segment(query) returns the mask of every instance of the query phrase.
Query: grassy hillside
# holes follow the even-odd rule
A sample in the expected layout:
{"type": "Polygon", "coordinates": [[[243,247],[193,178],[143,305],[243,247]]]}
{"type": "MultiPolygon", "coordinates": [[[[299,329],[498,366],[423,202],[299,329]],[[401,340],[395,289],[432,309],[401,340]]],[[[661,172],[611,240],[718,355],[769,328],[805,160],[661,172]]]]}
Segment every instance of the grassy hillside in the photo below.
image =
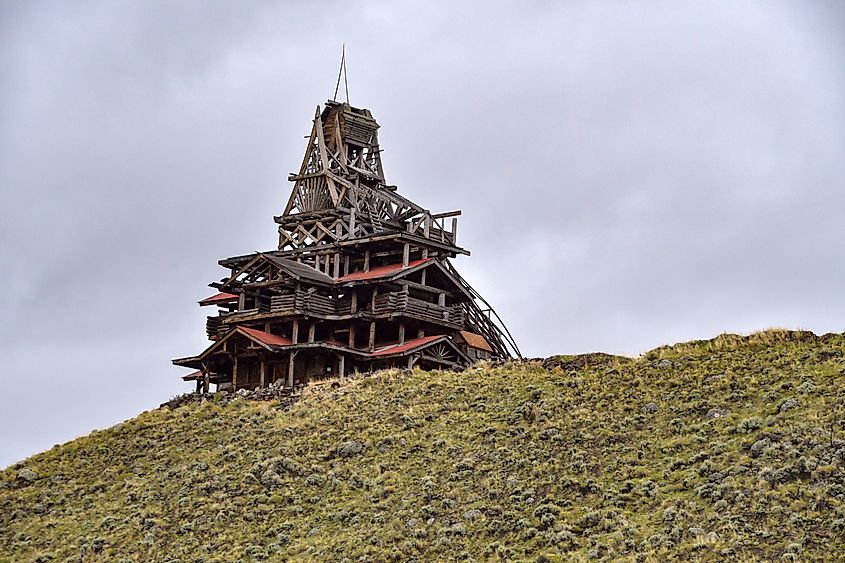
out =
{"type": "Polygon", "coordinates": [[[0,473],[0,560],[81,561],[383,560],[562,560],[599,558],[628,560],[757,558],[799,560],[843,557],[845,537],[845,336],[772,331],[745,337],[729,336],[657,349],[636,360],[600,355],[560,357],[493,368],[477,366],[462,373],[386,372],[354,379],[336,389],[315,385],[292,407],[269,402],[215,400],[148,412],[115,427],[54,448],[0,473]]]}

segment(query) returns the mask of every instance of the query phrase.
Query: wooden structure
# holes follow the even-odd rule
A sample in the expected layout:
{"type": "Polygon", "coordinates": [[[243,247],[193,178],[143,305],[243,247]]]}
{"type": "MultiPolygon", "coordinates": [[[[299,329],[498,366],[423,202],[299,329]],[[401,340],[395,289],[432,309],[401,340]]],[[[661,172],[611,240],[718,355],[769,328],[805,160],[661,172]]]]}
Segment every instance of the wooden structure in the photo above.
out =
{"type": "Polygon", "coordinates": [[[458,369],[480,359],[503,359],[521,356],[515,342],[489,304],[458,274],[449,259],[468,252],[457,244],[458,211],[434,214],[399,194],[395,186],[386,184],[377,135],[379,126],[369,111],[331,100],[321,110],[318,106],[300,170],[288,178],[294,185],[282,215],[275,217],[279,234],[279,249],[223,259],[219,262],[229,273],[218,282],[209,284],[219,292],[198,304],[219,309],[217,314],[208,317],[206,328],[211,345],[198,356],[176,359],[172,363],[197,370],[183,379],[196,381],[197,391],[208,391],[210,383],[250,389],[280,382],[289,387],[316,377],[391,366],[458,369]]]}

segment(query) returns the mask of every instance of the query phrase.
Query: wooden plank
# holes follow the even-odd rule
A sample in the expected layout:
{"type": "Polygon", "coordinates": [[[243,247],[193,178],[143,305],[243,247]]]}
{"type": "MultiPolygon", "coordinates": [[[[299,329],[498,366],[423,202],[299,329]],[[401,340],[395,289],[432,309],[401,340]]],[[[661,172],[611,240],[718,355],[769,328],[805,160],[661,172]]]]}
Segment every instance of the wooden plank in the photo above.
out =
{"type": "Polygon", "coordinates": [[[289,355],[288,373],[287,382],[287,387],[292,389],[294,384],[294,374],[295,358],[298,351],[292,350],[289,355]]]}
{"type": "Polygon", "coordinates": [[[266,358],[263,354],[262,357],[260,365],[260,387],[263,388],[265,387],[266,359],[266,358]]]}

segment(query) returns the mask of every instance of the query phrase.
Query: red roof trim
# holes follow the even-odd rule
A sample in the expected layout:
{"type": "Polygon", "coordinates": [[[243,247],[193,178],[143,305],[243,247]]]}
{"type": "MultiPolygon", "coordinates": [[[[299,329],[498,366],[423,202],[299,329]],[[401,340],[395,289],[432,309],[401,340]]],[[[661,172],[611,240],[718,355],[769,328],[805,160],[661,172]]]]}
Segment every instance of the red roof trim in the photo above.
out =
{"type": "Polygon", "coordinates": [[[381,266],[370,269],[368,272],[355,272],[341,277],[337,279],[338,283],[353,281],[358,281],[385,278],[407,269],[413,268],[422,264],[433,260],[433,258],[426,258],[408,262],[408,266],[404,266],[400,263],[381,266]]]}
{"type": "Polygon", "coordinates": [[[370,354],[374,357],[387,356],[407,352],[433,342],[439,339],[445,338],[445,335],[434,335],[410,340],[401,345],[397,344],[388,346],[377,350],[370,354]]]}
{"type": "Polygon", "coordinates": [[[182,376],[183,381],[193,381],[203,379],[203,372],[201,371],[195,371],[191,373],[184,376],[182,376]]]}
{"type": "Polygon", "coordinates": [[[239,296],[229,293],[222,292],[215,295],[206,298],[198,302],[202,306],[211,304],[229,302],[238,300],[239,296]]]}
{"type": "Polygon", "coordinates": [[[238,330],[251,337],[269,346],[283,346],[292,345],[293,343],[290,339],[277,335],[272,334],[259,330],[240,326],[238,330]]]}

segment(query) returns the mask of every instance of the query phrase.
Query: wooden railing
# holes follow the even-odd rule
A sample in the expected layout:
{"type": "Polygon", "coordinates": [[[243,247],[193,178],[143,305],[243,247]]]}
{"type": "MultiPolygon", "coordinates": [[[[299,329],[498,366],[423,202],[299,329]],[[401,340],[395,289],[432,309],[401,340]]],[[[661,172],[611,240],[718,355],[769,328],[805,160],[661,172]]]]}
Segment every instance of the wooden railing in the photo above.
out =
{"type": "Polygon", "coordinates": [[[442,306],[409,296],[407,292],[392,292],[376,296],[373,310],[373,314],[401,313],[419,319],[462,329],[464,322],[464,311],[460,305],[452,306],[442,306]]]}
{"type": "MultiPolygon", "coordinates": [[[[223,335],[232,327],[233,323],[263,314],[284,315],[308,314],[330,316],[351,314],[351,299],[347,297],[335,303],[329,296],[301,291],[289,294],[274,296],[270,299],[269,305],[263,304],[259,308],[222,314],[218,316],[212,316],[207,318],[207,335],[213,340],[223,335]]],[[[410,296],[406,291],[378,294],[373,303],[368,300],[358,304],[358,312],[365,314],[383,315],[388,314],[402,314],[418,319],[460,329],[464,327],[466,313],[461,305],[443,306],[410,296]]]]}
{"type": "Polygon", "coordinates": [[[406,231],[410,233],[429,239],[452,245],[456,245],[458,218],[462,212],[457,211],[435,214],[433,215],[426,211],[413,218],[409,219],[406,225],[406,231]],[[449,224],[446,220],[450,220],[449,224]]]}
{"type": "Polygon", "coordinates": [[[223,323],[223,316],[208,316],[206,325],[207,335],[210,340],[216,340],[224,335],[230,328],[230,326],[223,323]]]}
{"type": "Polygon", "coordinates": [[[326,315],[335,315],[339,314],[336,305],[330,297],[323,295],[301,291],[298,291],[292,294],[276,296],[271,298],[270,308],[269,312],[276,314],[293,314],[302,312],[326,315]]]}

